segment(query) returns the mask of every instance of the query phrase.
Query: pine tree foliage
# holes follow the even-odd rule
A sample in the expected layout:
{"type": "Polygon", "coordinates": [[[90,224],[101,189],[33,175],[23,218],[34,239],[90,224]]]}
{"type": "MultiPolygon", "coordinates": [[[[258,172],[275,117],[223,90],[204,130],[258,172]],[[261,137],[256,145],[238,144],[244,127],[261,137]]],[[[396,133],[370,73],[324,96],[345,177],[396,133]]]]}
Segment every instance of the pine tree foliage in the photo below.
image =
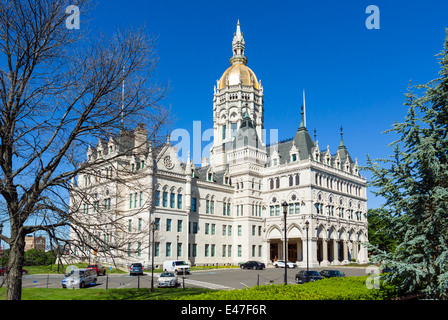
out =
{"type": "Polygon", "coordinates": [[[387,132],[394,132],[400,138],[390,145],[394,147],[392,157],[373,161],[368,157],[368,166],[372,174],[371,185],[376,189],[374,193],[383,197],[386,201],[382,207],[388,213],[382,216],[389,226],[388,233],[391,238],[399,239],[396,249],[391,252],[382,251],[378,247],[374,248],[373,259],[393,271],[384,276],[385,280],[397,283],[402,292],[423,292],[427,298],[448,299],[448,29],[446,29],[444,48],[438,55],[440,67],[439,77],[426,84],[414,87],[410,85],[406,97],[405,107],[409,109],[403,123],[395,123],[387,132]],[[422,92],[421,97],[414,93],[416,89],[422,92]]]}

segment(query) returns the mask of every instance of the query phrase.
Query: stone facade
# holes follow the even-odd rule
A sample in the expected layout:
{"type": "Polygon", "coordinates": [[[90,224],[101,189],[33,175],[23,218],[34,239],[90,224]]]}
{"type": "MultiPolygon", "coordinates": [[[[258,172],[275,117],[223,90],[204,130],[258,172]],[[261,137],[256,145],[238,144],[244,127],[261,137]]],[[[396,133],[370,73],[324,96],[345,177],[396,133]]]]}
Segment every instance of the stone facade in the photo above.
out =
{"type": "MultiPolygon", "coordinates": [[[[343,141],[343,133],[341,127],[341,143],[333,154],[328,146],[321,151],[318,140],[311,138],[304,123],[304,113],[293,139],[266,145],[263,126],[264,114],[263,88],[252,70],[247,67],[247,59],[244,55],[245,44],[239,23],[232,43],[233,55],[230,61],[231,65],[216,83],[213,100],[214,142],[210,152],[210,163],[206,158],[200,167],[196,167],[188,157],[187,163],[179,161],[176,148],[168,139],[158,147],[145,142],[147,131],[140,126],[130,131],[122,131],[117,138],[99,142],[88,150],[88,161],[94,161],[99,157],[111,157],[110,167],[104,166],[98,168],[100,179],[94,179],[91,173],[81,174],[71,191],[88,189],[98,197],[104,216],[136,211],[127,220],[127,231],[133,235],[123,246],[128,246],[128,255],[120,258],[123,265],[138,261],[150,265],[152,245],[149,224],[154,221],[156,227],[154,263],[159,266],[166,260],[179,259],[195,264],[225,264],[234,265],[249,260],[259,260],[269,265],[276,259],[284,259],[285,237],[284,209],[286,209],[287,258],[303,266],[319,266],[344,264],[353,259],[360,263],[368,262],[367,249],[361,244],[368,241],[366,179],[359,174],[357,160],[353,161],[343,141]],[[136,146],[134,154],[113,158],[116,149],[136,146]],[[128,180],[128,184],[114,182],[112,171],[128,180]]],[[[122,235],[112,229],[109,234],[105,233],[103,238],[112,241],[122,235]]],[[[72,202],[81,210],[86,210],[81,201],[74,196],[72,202]]],[[[71,234],[81,242],[79,235],[71,234]]]]}

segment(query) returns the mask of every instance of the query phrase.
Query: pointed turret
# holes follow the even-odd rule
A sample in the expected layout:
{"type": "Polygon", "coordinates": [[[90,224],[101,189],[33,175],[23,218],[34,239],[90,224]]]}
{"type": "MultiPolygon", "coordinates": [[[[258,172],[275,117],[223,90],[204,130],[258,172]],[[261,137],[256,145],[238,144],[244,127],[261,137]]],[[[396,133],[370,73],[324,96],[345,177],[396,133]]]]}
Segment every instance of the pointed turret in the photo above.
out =
{"type": "Polygon", "coordinates": [[[247,59],[244,55],[245,47],[245,41],[243,35],[241,31],[239,20],[238,19],[236,31],[232,43],[232,47],[233,55],[231,59],[230,60],[231,65],[238,64],[242,64],[246,65],[247,63],[247,59]]]}

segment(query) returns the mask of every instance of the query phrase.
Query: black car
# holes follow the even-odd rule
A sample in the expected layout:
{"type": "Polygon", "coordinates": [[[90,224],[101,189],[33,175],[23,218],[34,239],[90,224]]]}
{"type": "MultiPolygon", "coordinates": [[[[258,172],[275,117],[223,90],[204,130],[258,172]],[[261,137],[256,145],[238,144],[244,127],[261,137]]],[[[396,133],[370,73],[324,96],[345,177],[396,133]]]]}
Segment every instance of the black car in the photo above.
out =
{"type": "Polygon", "coordinates": [[[246,269],[261,270],[265,268],[265,264],[261,262],[255,261],[248,261],[239,265],[241,269],[246,269]]]}
{"type": "Polygon", "coordinates": [[[338,270],[323,270],[319,272],[321,276],[326,277],[324,278],[339,277],[345,277],[345,274],[338,270]]]}
{"type": "Polygon", "coordinates": [[[316,271],[310,271],[302,270],[297,273],[295,279],[297,284],[301,284],[312,281],[311,282],[323,279],[325,278],[318,272],[316,271]]]}

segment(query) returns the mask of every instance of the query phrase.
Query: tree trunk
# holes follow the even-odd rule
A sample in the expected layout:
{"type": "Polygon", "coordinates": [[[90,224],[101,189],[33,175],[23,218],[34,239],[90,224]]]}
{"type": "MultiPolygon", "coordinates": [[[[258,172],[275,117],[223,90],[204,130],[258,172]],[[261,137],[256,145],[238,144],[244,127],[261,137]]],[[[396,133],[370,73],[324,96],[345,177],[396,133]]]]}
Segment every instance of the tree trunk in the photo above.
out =
{"type": "Polygon", "coordinates": [[[15,238],[15,240],[10,247],[9,261],[8,264],[7,287],[6,300],[21,300],[22,274],[22,269],[24,261],[25,234],[19,233],[15,238]]]}

